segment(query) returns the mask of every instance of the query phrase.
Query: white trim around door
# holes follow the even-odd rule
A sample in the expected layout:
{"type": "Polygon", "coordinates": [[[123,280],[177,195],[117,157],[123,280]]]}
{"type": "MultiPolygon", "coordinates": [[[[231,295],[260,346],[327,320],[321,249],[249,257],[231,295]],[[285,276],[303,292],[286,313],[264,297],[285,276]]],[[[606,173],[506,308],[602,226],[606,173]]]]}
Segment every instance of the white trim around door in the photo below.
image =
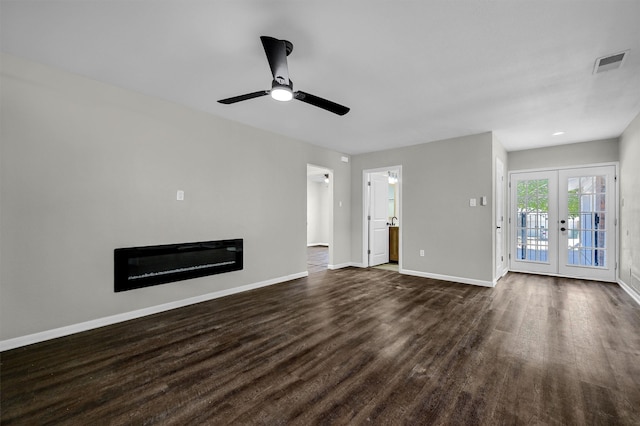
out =
{"type": "Polygon", "coordinates": [[[402,226],[403,222],[402,215],[403,209],[402,205],[403,201],[402,188],[402,165],[391,166],[379,168],[363,170],[362,189],[363,198],[362,205],[362,263],[357,266],[366,267],[372,266],[369,254],[370,246],[369,228],[370,194],[370,188],[369,183],[372,174],[378,174],[382,172],[386,173],[389,172],[397,173],[397,194],[398,202],[397,206],[398,214],[398,223],[400,224],[399,237],[399,258],[398,262],[399,272],[402,272],[402,238],[403,230],[402,226]]]}

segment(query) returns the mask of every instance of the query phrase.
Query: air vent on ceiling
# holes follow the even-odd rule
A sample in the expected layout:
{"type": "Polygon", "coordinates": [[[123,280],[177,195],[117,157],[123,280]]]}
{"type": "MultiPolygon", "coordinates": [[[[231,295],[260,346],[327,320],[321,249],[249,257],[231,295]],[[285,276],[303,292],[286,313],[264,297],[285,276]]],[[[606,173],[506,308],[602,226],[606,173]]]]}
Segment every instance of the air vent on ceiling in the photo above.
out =
{"type": "Polygon", "coordinates": [[[615,54],[604,57],[598,58],[595,63],[594,74],[603,72],[615,69],[621,67],[625,60],[628,53],[628,49],[627,51],[620,52],[615,54]]]}

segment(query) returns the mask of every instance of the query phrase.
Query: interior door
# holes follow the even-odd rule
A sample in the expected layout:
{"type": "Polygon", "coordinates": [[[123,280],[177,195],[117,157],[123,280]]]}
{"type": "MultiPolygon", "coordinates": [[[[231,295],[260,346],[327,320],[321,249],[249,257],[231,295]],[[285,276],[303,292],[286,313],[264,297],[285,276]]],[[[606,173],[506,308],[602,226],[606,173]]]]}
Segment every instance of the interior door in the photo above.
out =
{"type": "Polygon", "coordinates": [[[387,263],[389,262],[389,240],[388,217],[388,176],[385,174],[370,174],[369,228],[369,266],[374,266],[387,263]]]}
{"type": "Polygon", "coordinates": [[[559,217],[560,221],[559,244],[559,274],[567,276],[608,281],[615,281],[616,274],[615,267],[616,258],[615,253],[615,168],[611,166],[563,170],[559,170],[559,217]]]}
{"type": "Polygon", "coordinates": [[[495,191],[495,210],[496,232],[495,245],[496,279],[502,276],[504,272],[503,236],[504,224],[504,206],[503,202],[504,186],[504,165],[500,159],[496,158],[496,168],[495,191]]]}
{"type": "Polygon", "coordinates": [[[511,256],[510,269],[514,271],[557,274],[558,266],[557,246],[558,242],[557,209],[557,171],[552,171],[516,173],[511,175],[511,198],[512,202],[511,221],[511,256]]]}

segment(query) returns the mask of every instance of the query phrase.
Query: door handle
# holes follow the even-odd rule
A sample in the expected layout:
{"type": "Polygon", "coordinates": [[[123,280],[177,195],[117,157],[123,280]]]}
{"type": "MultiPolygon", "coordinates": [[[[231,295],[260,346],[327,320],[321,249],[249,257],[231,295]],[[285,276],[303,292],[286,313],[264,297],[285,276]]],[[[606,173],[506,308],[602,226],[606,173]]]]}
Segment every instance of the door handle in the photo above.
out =
{"type": "Polygon", "coordinates": [[[501,229],[501,227],[499,226],[497,226],[496,229],[501,229]]]}
{"type": "Polygon", "coordinates": [[[566,228],[562,227],[559,229],[564,232],[565,230],[566,232],[566,228]]]}

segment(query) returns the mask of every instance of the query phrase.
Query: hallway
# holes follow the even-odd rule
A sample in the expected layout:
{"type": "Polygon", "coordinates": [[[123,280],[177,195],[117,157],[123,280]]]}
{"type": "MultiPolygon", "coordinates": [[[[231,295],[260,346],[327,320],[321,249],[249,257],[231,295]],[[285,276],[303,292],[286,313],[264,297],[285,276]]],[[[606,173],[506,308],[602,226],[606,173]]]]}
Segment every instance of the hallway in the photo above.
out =
{"type": "Polygon", "coordinates": [[[328,256],[329,248],[326,246],[308,246],[307,249],[307,269],[310,274],[326,271],[328,264],[328,256]]]}

